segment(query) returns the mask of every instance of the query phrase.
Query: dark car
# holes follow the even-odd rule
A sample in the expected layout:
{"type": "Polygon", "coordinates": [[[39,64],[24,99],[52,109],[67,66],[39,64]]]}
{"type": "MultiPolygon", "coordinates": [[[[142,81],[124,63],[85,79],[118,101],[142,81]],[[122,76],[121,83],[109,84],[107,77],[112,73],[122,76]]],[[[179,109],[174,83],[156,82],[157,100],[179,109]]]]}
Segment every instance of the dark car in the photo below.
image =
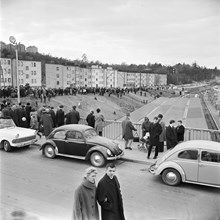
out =
{"type": "Polygon", "coordinates": [[[107,160],[115,160],[122,157],[124,153],[123,152],[119,144],[115,141],[111,139],[99,136],[97,134],[94,128],[86,125],[76,124],[69,124],[71,125],[66,125],[58,127],[59,128],[54,129],[48,137],[45,143],[41,146],[40,150],[43,150],[44,155],[49,158],[53,158],[57,155],[86,160],[90,160],[92,165],[98,167],[104,166],[107,160]]]}

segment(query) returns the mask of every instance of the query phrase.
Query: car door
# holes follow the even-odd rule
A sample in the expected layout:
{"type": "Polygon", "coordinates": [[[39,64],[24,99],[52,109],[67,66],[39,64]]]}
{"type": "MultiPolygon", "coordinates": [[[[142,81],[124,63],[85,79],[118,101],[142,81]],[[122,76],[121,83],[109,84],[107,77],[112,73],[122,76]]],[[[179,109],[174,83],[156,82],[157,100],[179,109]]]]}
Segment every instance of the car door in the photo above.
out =
{"type": "Polygon", "coordinates": [[[220,186],[220,152],[211,150],[201,150],[201,157],[199,162],[198,181],[202,183],[218,185],[220,186]]]}
{"type": "Polygon", "coordinates": [[[58,153],[63,154],[65,154],[65,144],[64,146],[66,135],[66,131],[64,130],[59,130],[55,132],[52,139],[55,143],[58,149],[58,153]]]}
{"type": "Polygon", "coordinates": [[[185,175],[187,181],[192,181],[196,182],[197,181],[198,169],[198,150],[185,149],[181,151],[180,151],[177,156],[177,163],[181,166],[184,171],[185,175]]]}
{"type": "Polygon", "coordinates": [[[68,131],[66,134],[65,146],[66,154],[75,156],[84,157],[86,154],[88,149],[87,148],[86,142],[82,133],[78,131],[68,131]]]}

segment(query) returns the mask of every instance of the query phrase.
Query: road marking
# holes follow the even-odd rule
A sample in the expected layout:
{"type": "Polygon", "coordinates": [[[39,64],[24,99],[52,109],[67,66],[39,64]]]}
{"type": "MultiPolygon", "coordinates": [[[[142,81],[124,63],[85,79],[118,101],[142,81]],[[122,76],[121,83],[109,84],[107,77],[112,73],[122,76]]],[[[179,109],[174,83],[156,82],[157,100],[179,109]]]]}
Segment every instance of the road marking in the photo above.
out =
{"type": "Polygon", "coordinates": [[[186,124],[186,120],[189,108],[190,100],[191,99],[188,99],[185,109],[183,116],[183,123],[186,124]]]}

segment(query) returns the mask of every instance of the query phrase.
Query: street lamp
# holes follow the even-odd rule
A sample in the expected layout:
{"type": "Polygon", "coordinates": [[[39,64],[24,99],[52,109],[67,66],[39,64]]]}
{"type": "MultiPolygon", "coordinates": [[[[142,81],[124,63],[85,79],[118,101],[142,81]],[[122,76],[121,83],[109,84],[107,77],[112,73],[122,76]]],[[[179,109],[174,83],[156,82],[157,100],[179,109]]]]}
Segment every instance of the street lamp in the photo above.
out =
{"type": "Polygon", "coordinates": [[[18,104],[20,103],[20,89],[19,78],[18,63],[18,45],[14,36],[10,36],[9,39],[9,40],[12,44],[16,46],[15,48],[16,54],[16,67],[17,83],[17,90],[18,104]]]}

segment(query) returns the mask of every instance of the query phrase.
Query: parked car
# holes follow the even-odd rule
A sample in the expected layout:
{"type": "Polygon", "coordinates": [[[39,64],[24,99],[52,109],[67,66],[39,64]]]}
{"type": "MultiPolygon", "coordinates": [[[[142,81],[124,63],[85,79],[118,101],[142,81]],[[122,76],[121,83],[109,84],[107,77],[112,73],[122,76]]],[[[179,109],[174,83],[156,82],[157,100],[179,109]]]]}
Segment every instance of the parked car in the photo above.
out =
{"type": "Polygon", "coordinates": [[[28,146],[32,144],[37,140],[36,135],[36,131],[32,129],[17,127],[14,122],[11,118],[0,118],[0,148],[2,148],[7,152],[11,151],[14,148],[18,148],[28,146]]]}
{"type": "Polygon", "coordinates": [[[220,143],[211,141],[199,140],[192,140],[190,141],[182,142],[169,151],[163,156],[154,164],[150,166],[149,170],[151,174],[157,175],[161,175],[163,182],[168,185],[173,186],[180,184],[182,182],[192,183],[196,184],[212,186],[216,187],[220,187],[220,143]]]}
{"type": "Polygon", "coordinates": [[[53,158],[57,155],[74,158],[86,160],[90,160],[92,165],[98,167],[104,166],[107,160],[115,160],[122,157],[124,153],[123,152],[120,146],[116,141],[100,136],[98,136],[94,128],[86,125],[76,124],[72,124],[68,125],[64,125],[54,129],[48,137],[46,141],[40,148],[45,156],[49,158],[53,158]]]}

